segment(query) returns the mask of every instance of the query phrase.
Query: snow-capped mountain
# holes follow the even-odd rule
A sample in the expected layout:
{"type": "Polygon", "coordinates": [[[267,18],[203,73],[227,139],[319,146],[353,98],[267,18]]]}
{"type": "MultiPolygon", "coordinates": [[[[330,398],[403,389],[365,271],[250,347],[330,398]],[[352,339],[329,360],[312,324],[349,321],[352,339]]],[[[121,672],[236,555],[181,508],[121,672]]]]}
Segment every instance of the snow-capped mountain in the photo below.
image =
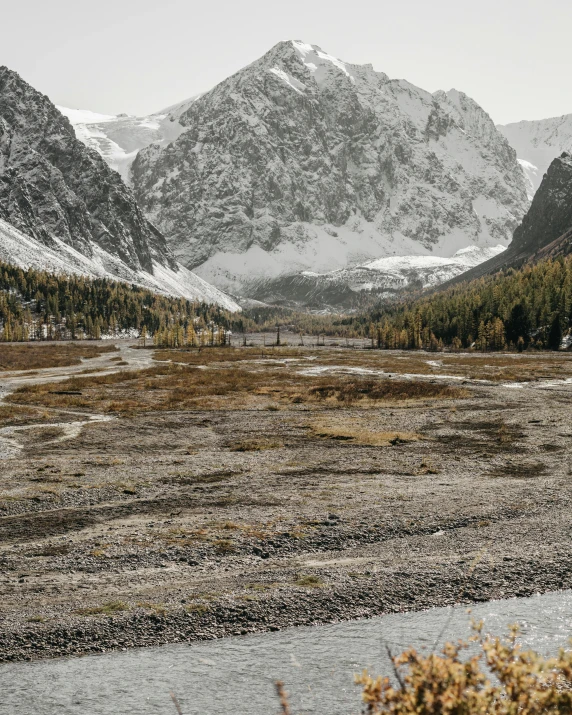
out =
{"type": "Polygon", "coordinates": [[[278,303],[294,307],[307,307],[316,309],[347,310],[370,304],[374,301],[389,298],[408,290],[429,288],[449,280],[506,250],[503,245],[489,248],[478,248],[474,246],[461,249],[452,257],[442,257],[429,255],[404,257],[396,256],[373,260],[361,265],[321,274],[307,271],[267,281],[262,279],[252,291],[253,296],[270,303],[278,303]]]}
{"type": "Polygon", "coordinates": [[[120,174],[125,183],[129,184],[129,170],[139,150],[153,143],[162,146],[176,138],[184,130],[178,122],[178,116],[189,107],[195,97],[148,116],[138,117],[125,114],[113,115],[100,114],[87,110],[72,109],[58,106],[59,111],[66,116],[74,127],[77,138],[87,146],[95,150],[103,157],[110,167],[120,174]]]}
{"type": "Polygon", "coordinates": [[[529,195],[531,199],[538,189],[547,170],[553,160],[564,152],[572,153],[572,113],[558,117],[533,121],[524,121],[498,126],[499,131],[504,135],[515,150],[527,178],[529,195]]]}
{"type": "Polygon", "coordinates": [[[396,256],[451,256],[465,247],[489,248],[508,244],[528,205],[524,175],[513,150],[486,113],[471,98],[455,90],[431,94],[403,80],[393,80],[372,68],[343,62],[316,47],[299,42],[282,42],[256,61],[195,100],[177,119],[184,130],[173,140],[141,149],[131,167],[131,178],[135,194],[147,217],[162,229],[179,260],[222,289],[249,296],[258,293],[262,281],[272,293],[270,282],[306,272],[322,273],[359,266],[371,260],[396,256]]]}
{"type": "Polygon", "coordinates": [[[99,276],[104,275],[141,284],[165,293],[219,302],[232,309],[239,308],[232,300],[179,265],[167,245],[164,237],[142,214],[131,191],[97,153],[90,151],[77,139],[70,123],[45,96],[36,91],[11,70],[0,66],[0,217],[1,223],[0,259],[21,265],[72,272],[99,276]]]}

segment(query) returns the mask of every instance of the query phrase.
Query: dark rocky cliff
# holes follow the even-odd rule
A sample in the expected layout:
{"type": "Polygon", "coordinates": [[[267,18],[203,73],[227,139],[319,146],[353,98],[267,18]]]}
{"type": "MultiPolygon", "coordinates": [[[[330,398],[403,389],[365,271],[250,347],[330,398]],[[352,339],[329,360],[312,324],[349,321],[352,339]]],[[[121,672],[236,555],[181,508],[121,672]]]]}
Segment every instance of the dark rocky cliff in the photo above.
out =
{"type": "Polygon", "coordinates": [[[35,90],[16,73],[5,67],[0,67],[0,218],[48,246],[54,247],[56,237],[90,258],[94,255],[94,243],[132,268],[153,273],[153,260],[172,268],[176,265],[163,236],[142,214],[130,189],[124,185],[119,175],[108,167],[101,157],[77,140],[72,126],[47,97],[35,90]]]}
{"type": "Polygon", "coordinates": [[[512,241],[506,251],[490,260],[483,263],[449,282],[445,286],[490,274],[505,268],[518,268],[526,263],[568,254],[572,252],[572,155],[564,153],[558,158],[554,159],[546,173],[529,209],[522,222],[515,230],[512,241]]]}

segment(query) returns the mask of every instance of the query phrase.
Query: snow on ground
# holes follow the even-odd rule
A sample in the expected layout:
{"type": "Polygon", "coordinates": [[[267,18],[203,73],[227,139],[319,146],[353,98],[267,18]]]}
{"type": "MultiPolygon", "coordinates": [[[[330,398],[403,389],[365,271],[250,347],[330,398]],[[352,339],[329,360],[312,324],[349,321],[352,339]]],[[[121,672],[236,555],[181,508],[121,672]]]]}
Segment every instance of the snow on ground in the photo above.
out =
{"type": "Polygon", "coordinates": [[[117,115],[106,115],[86,110],[66,108],[56,105],[56,108],[67,117],[72,125],[81,124],[93,124],[112,121],[117,119],[117,115]]]}
{"type": "Polygon", "coordinates": [[[303,84],[283,70],[275,67],[272,67],[269,71],[274,74],[285,82],[289,86],[293,89],[300,94],[302,94],[305,88],[303,84]]]}
{"type": "Polygon", "coordinates": [[[527,196],[532,202],[536,188],[541,183],[542,177],[537,166],[536,166],[530,162],[523,159],[517,159],[522,168],[525,176],[527,189],[527,196]]]}
{"type": "Polygon", "coordinates": [[[95,278],[107,278],[138,285],[162,294],[183,297],[190,300],[217,304],[231,311],[237,311],[241,308],[228,296],[187,269],[180,265],[176,271],[154,262],[153,274],[142,271],[133,270],[118,258],[106,252],[95,244],[92,244],[93,256],[88,258],[60,240],[54,239],[53,247],[48,247],[31,237],[24,234],[0,218],[0,259],[6,262],[15,264],[25,269],[30,268],[61,274],[83,275],[95,278]]]}
{"type": "Polygon", "coordinates": [[[461,273],[491,258],[505,250],[506,246],[500,245],[489,248],[480,248],[476,246],[470,246],[459,250],[451,258],[430,255],[418,256],[403,256],[378,259],[365,264],[361,267],[371,270],[389,273],[394,271],[399,272],[410,269],[420,270],[441,268],[445,270],[449,268],[454,269],[459,268],[461,273]]]}
{"type": "MultiPolygon", "coordinates": [[[[298,273],[320,275],[337,271],[349,274],[355,268],[396,274],[405,270],[435,271],[436,280],[428,280],[429,286],[446,280],[490,258],[506,248],[483,230],[479,238],[479,246],[467,246],[467,235],[458,227],[439,239],[431,251],[415,240],[397,232],[392,236],[382,235],[372,223],[354,215],[344,226],[315,225],[300,222],[290,229],[282,229],[284,239],[270,252],[254,244],[244,253],[219,251],[195,270],[201,277],[225,291],[240,294],[249,283],[298,273]],[[296,233],[303,233],[303,241],[296,233]],[[439,273],[446,277],[438,278],[439,273]]],[[[485,200],[478,206],[481,215],[496,211],[496,205],[484,206],[485,200]]],[[[188,259],[184,247],[179,251],[174,247],[178,259],[184,264],[188,259]]]]}
{"type": "Polygon", "coordinates": [[[505,250],[504,246],[499,245],[489,248],[471,246],[461,249],[453,257],[444,257],[429,255],[397,256],[377,259],[358,266],[322,274],[311,272],[303,272],[304,277],[315,277],[317,284],[345,284],[355,291],[390,291],[401,290],[413,284],[420,284],[425,288],[438,285],[459,275],[505,250]]]}

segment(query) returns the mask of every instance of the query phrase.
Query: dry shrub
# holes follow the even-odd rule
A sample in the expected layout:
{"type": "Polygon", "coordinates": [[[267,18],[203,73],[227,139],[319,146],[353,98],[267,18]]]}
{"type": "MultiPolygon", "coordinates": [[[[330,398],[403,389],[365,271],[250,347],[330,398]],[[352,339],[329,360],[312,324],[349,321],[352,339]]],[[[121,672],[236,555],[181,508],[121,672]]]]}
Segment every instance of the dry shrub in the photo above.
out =
{"type": "Polygon", "coordinates": [[[136,606],[145,610],[150,611],[156,615],[163,616],[167,614],[167,609],[165,605],[161,603],[156,603],[145,601],[140,601],[142,602],[137,602],[136,606]]]}
{"type": "Polygon", "coordinates": [[[320,588],[325,585],[323,581],[316,575],[300,575],[294,582],[295,586],[310,588],[320,588]]]}
{"type": "Polygon", "coordinates": [[[61,438],[65,435],[63,427],[46,425],[41,427],[30,429],[20,434],[20,438],[27,448],[38,445],[42,445],[48,443],[53,442],[61,438]]]}
{"type": "Polygon", "coordinates": [[[425,656],[412,649],[392,658],[396,683],[385,677],[372,678],[365,672],[356,678],[356,682],[363,686],[363,700],[370,715],[394,714],[399,715],[523,715],[568,714],[572,712],[572,653],[561,649],[557,657],[545,659],[532,651],[524,651],[517,643],[518,627],[512,627],[508,639],[483,637],[481,623],[475,626],[477,635],[472,639],[479,643],[480,653],[467,660],[461,659],[461,654],[468,644],[462,642],[445,645],[441,653],[425,656]],[[498,682],[494,686],[482,668],[483,663],[498,682]]]}
{"type": "Polygon", "coordinates": [[[411,399],[454,398],[466,397],[468,392],[462,389],[441,384],[424,381],[392,380],[361,380],[329,382],[310,389],[309,394],[317,400],[336,400],[340,402],[354,402],[362,400],[381,401],[401,401],[411,399]]]}
{"type": "Polygon", "coordinates": [[[81,358],[89,359],[110,352],[116,352],[117,348],[113,345],[99,345],[87,343],[62,343],[54,342],[36,344],[26,343],[14,345],[0,345],[0,370],[25,370],[76,365],[81,363],[81,358]]]}
{"type": "Polygon", "coordinates": [[[79,615],[97,615],[101,614],[108,615],[112,615],[119,612],[127,610],[128,606],[122,601],[110,601],[99,606],[89,607],[75,611],[79,615]]]}
{"type": "Polygon", "coordinates": [[[435,475],[440,473],[440,470],[433,465],[429,460],[423,460],[419,469],[419,475],[435,475]]]}
{"type": "Polygon", "coordinates": [[[422,435],[408,432],[397,432],[373,431],[364,427],[360,427],[356,420],[352,420],[351,425],[342,424],[338,421],[334,422],[317,422],[311,425],[310,429],[312,436],[317,438],[342,441],[346,441],[353,444],[357,444],[369,446],[394,446],[399,444],[418,441],[425,438],[422,435]]]}
{"type": "Polygon", "coordinates": [[[0,404],[0,427],[15,426],[27,424],[31,421],[42,421],[49,418],[49,415],[45,415],[38,412],[37,410],[23,407],[18,407],[14,405],[4,405],[0,404]]]}
{"type": "Polygon", "coordinates": [[[233,553],[236,549],[234,543],[229,539],[219,539],[214,542],[215,549],[217,554],[222,555],[233,553]]]}
{"type": "Polygon", "coordinates": [[[198,603],[196,604],[191,604],[186,606],[185,610],[191,613],[204,614],[210,611],[211,607],[206,604],[198,603]]]}
{"type": "Polygon", "coordinates": [[[35,615],[26,619],[28,623],[44,623],[46,620],[46,618],[40,615],[35,615]]]}

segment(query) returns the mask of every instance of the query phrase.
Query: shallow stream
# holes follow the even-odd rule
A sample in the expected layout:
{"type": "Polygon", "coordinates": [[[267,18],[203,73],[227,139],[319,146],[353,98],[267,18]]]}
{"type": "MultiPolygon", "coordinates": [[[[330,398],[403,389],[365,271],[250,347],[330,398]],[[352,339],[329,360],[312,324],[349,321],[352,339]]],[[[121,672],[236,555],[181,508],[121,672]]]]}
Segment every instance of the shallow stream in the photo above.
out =
{"type": "MultiPolygon", "coordinates": [[[[293,714],[356,715],[361,712],[359,689],[353,685],[353,674],[365,668],[376,674],[389,672],[387,646],[396,654],[410,645],[430,650],[447,641],[470,636],[469,619],[466,607],[436,609],[323,626],[291,628],[281,632],[234,637],[194,644],[181,644],[91,656],[2,665],[0,669],[0,715],[28,714],[41,715],[118,715],[177,714],[168,691],[175,692],[185,715],[267,715],[280,712],[273,687],[276,680],[283,680],[291,697],[293,714]]],[[[491,602],[473,607],[473,616],[484,619],[486,631],[503,635],[509,623],[520,622],[525,645],[545,654],[555,653],[560,646],[566,646],[572,631],[572,590],[528,598],[491,602]]]]}

